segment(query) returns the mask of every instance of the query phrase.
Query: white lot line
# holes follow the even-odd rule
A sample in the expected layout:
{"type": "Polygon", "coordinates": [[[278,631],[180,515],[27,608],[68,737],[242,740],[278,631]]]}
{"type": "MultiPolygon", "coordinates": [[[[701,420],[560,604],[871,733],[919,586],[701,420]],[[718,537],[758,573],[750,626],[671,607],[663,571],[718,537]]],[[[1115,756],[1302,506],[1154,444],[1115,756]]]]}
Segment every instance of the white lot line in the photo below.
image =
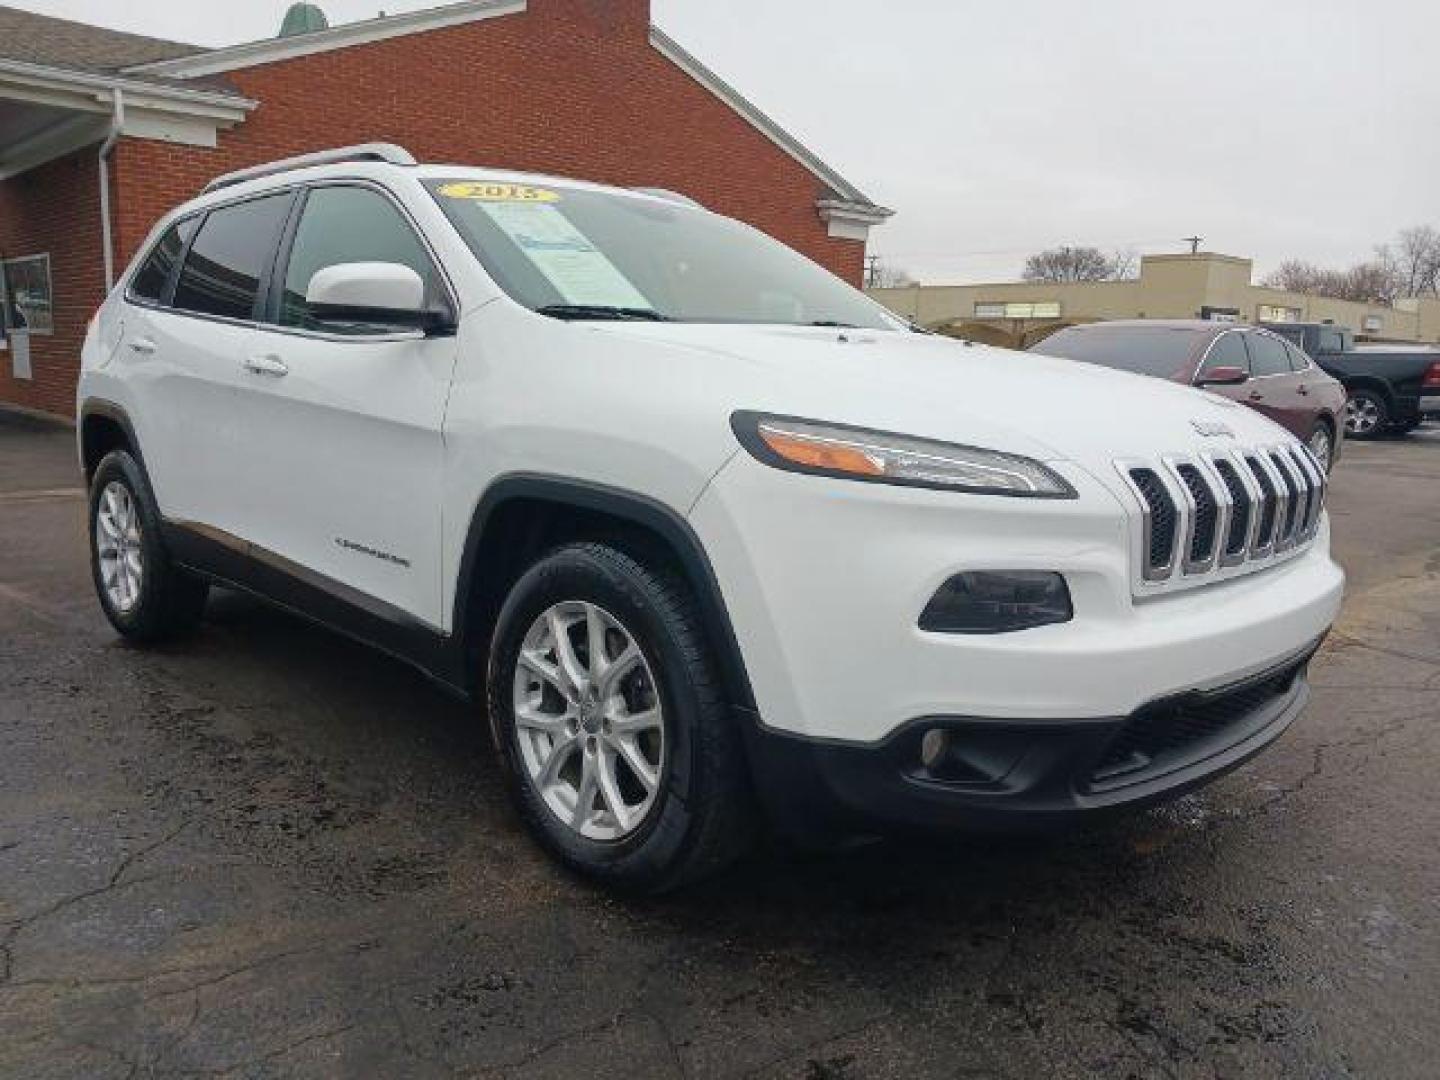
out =
{"type": "Polygon", "coordinates": [[[0,493],[0,503],[23,503],[78,498],[83,498],[87,492],[82,488],[58,488],[0,493]]]}

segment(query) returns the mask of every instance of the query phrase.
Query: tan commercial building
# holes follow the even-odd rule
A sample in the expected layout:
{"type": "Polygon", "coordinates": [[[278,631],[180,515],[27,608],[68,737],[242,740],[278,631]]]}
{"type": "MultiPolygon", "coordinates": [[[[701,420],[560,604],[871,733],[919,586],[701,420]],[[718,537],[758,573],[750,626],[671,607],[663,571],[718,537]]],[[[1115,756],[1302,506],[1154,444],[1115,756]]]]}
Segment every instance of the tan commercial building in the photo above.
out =
{"type": "Polygon", "coordinates": [[[1252,285],[1253,265],[1249,259],[1204,252],[1196,254],[1143,256],[1138,277],[1125,281],[1054,283],[1017,282],[967,285],[919,285],[869,290],[871,295],[896,313],[925,327],[968,339],[1022,349],[1062,327],[1079,323],[1126,318],[1209,318],[1242,321],[1329,321],[1352,328],[1361,340],[1440,343],[1440,298],[1415,298],[1399,301],[1393,306],[1363,304],[1252,285]]]}

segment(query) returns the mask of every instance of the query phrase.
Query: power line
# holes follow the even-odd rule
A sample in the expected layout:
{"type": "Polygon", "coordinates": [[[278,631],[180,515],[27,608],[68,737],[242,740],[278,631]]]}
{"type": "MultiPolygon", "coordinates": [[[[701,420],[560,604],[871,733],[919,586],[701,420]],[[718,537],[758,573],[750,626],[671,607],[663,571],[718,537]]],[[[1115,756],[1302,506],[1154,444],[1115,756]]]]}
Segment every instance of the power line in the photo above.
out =
{"type": "MultiPolygon", "coordinates": [[[[952,259],[994,256],[1027,255],[1052,245],[1038,243],[1025,247],[998,249],[960,251],[887,251],[880,254],[881,259],[907,258],[952,259]]],[[[1171,247],[1178,242],[1173,238],[1166,238],[1087,243],[1070,243],[1071,247],[1078,246],[1110,248],[1171,247]]]]}

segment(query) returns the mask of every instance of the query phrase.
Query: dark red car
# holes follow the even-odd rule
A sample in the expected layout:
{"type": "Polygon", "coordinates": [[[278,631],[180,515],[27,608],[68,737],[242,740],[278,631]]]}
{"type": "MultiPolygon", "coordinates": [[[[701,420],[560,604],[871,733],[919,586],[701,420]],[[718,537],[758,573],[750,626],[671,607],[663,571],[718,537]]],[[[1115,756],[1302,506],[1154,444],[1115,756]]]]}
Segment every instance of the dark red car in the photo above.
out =
{"type": "Polygon", "coordinates": [[[1258,410],[1309,444],[1317,459],[1328,469],[1339,459],[1343,436],[1346,393],[1340,382],[1321,371],[1302,350],[1270,331],[1246,325],[1196,320],[1121,320],[1068,327],[1032,346],[1031,351],[1190,384],[1227,397],[1258,410]]]}

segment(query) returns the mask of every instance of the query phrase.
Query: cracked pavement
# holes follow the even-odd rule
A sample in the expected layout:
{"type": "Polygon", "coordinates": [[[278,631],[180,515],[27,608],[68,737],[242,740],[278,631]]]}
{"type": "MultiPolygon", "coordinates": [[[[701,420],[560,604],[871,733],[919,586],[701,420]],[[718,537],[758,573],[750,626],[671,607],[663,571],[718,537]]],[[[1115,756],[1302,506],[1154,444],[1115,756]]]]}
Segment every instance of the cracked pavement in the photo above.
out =
{"type": "Polygon", "coordinates": [[[1314,666],[1311,708],[1273,750],[1199,795],[1103,829],[1045,840],[897,841],[840,855],[802,856],[771,846],[729,876],[682,895],[641,903],[616,900],[565,877],[536,852],[510,815],[478,717],[399,664],[240,596],[218,595],[201,636],[181,646],[144,652],[119,643],[91,598],[71,432],[0,413],[0,1076],[33,1077],[869,1077],[968,1076],[1433,1077],[1440,1037],[1440,511],[1440,429],[1397,442],[1348,446],[1331,494],[1336,548],[1351,577],[1343,619],[1314,666]]]}

